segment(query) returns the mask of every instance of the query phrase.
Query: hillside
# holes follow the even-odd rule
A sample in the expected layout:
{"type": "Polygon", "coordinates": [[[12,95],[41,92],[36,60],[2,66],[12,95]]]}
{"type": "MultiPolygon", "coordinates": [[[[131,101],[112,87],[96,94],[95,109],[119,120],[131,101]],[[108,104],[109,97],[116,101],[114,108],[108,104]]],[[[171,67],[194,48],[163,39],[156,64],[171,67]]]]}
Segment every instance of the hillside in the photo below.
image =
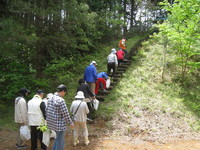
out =
{"type": "MultiPolygon", "coordinates": [[[[104,103],[102,104],[98,113],[103,118],[107,119],[112,118],[111,120],[106,123],[110,129],[112,136],[125,136],[135,141],[148,141],[165,143],[169,140],[180,139],[200,139],[200,136],[198,131],[200,126],[198,109],[200,97],[199,92],[200,89],[199,84],[200,83],[199,79],[188,75],[189,83],[188,81],[186,86],[177,81],[178,76],[176,73],[179,69],[172,66],[168,66],[164,80],[162,79],[163,57],[163,51],[162,53],[163,46],[158,44],[155,40],[150,40],[143,43],[144,46],[139,50],[139,54],[133,58],[133,62],[121,80],[113,90],[111,94],[107,96],[104,103]]],[[[172,61],[173,56],[167,55],[167,61],[172,61]]]]}
{"type": "MultiPolygon", "coordinates": [[[[200,146],[200,135],[198,131],[200,127],[198,107],[198,102],[200,97],[199,92],[199,80],[194,78],[184,86],[176,80],[177,76],[173,71],[177,69],[169,65],[163,81],[161,77],[162,71],[162,49],[164,48],[153,40],[149,40],[144,42],[137,55],[133,57],[132,62],[128,69],[120,80],[100,104],[99,109],[95,114],[96,117],[95,124],[89,124],[89,137],[91,144],[87,146],[84,146],[82,141],[77,147],[72,147],[72,135],[71,131],[68,131],[66,136],[66,150],[82,149],[93,150],[114,150],[112,149],[121,150],[134,149],[139,150],[143,149],[150,150],[198,150],[200,146]],[[196,106],[196,111],[193,107],[196,106]]],[[[14,150],[15,136],[15,131],[6,129],[7,130],[0,130],[0,142],[1,146],[0,150],[14,150]]],[[[171,56],[166,57],[171,61],[171,56]]],[[[27,145],[31,145],[29,141],[27,145]]],[[[50,149],[53,143],[52,140],[50,149]]]]}

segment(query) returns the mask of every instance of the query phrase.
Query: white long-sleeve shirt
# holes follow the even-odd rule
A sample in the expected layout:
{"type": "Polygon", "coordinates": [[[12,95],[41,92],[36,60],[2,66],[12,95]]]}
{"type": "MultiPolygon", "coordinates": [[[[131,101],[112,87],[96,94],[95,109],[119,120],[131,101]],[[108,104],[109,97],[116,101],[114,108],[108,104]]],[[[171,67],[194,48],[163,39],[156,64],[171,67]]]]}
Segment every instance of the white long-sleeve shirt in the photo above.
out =
{"type": "Polygon", "coordinates": [[[110,54],[109,54],[107,58],[108,62],[108,63],[112,63],[115,62],[115,65],[118,65],[118,62],[116,54],[112,53],[110,54]]]}
{"type": "Polygon", "coordinates": [[[87,114],[89,113],[89,109],[88,109],[87,103],[85,101],[82,101],[82,100],[75,100],[72,103],[70,108],[70,112],[72,112],[73,115],[75,112],[77,113],[75,114],[74,119],[75,121],[78,121],[78,122],[86,122],[87,121],[87,114]],[[78,108],[79,105],[80,104],[80,107],[78,108]],[[76,112],[76,110],[78,111],[76,112]],[[82,104],[81,101],[82,101],[82,104]],[[78,108],[78,110],[77,109],[78,108]],[[81,103],[81,104],[80,103],[81,103]]]}

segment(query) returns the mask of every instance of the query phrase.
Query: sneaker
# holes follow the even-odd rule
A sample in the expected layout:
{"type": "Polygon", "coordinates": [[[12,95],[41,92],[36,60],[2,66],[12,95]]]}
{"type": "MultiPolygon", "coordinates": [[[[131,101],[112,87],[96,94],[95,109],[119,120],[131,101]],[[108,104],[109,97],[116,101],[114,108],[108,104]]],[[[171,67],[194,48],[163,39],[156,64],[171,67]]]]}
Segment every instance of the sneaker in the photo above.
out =
{"type": "Polygon", "coordinates": [[[26,149],[28,147],[25,145],[21,145],[21,146],[16,144],[16,148],[19,149],[26,149]]]}
{"type": "Polygon", "coordinates": [[[75,143],[74,141],[74,146],[75,146],[79,143],[78,139],[75,143]]]}
{"type": "Polygon", "coordinates": [[[87,143],[86,141],[85,144],[86,146],[90,143],[88,139],[87,143]]]}
{"type": "Polygon", "coordinates": [[[103,89],[104,94],[105,93],[107,93],[109,92],[105,89],[103,89]]]}

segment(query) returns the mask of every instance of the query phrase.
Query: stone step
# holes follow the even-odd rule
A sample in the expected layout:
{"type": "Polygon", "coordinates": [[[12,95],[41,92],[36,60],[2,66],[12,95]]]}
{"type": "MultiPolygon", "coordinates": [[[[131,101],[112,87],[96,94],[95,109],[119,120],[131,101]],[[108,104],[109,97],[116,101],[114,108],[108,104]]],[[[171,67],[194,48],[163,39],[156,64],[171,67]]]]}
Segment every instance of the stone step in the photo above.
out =
{"type": "Polygon", "coordinates": [[[104,96],[110,93],[109,92],[107,89],[107,92],[99,91],[97,95],[101,95],[104,96]]]}
{"type": "Polygon", "coordinates": [[[123,68],[119,67],[121,68],[117,68],[117,71],[124,71],[128,68],[123,68]]]}
{"type": "MultiPolygon", "coordinates": [[[[124,74],[115,74],[115,78],[121,78],[123,75],[124,74]]],[[[112,78],[111,77],[111,79],[112,79],[112,78]]]]}
{"type": "Polygon", "coordinates": [[[122,64],[117,68],[128,68],[130,65],[131,64],[122,64]]]}
{"type": "MultiPolygon", "coordinates": [[[[112,79],[114,83],[115,82],[119,81],[119,79],[121,79],[116,77],[112,79]]],[[[112,82],[112,81],[111,80],[111,82],[112,82]]]]}
{"type": "Polygon", "coordinates": [[[111,84],[109,85],[113,86],[117,84],[117,82],[111,82],[111,84]]]}
{"type": "Polygon", "coordinates": [[[113,88],[113,86],[111,86],[107,89],[110,90],[114,89],[113,88]]]}
{"type": "Polygon", "coordinates": [[[115,75],[116,74],[122,74],[126,71],[116,71],[115,75]]]}
{"type": "Polygon", "coordinates": [[[104,101],[105,96],[101,95],[97,95],[96,98],[96,99],[100,101],[104,101]]]}

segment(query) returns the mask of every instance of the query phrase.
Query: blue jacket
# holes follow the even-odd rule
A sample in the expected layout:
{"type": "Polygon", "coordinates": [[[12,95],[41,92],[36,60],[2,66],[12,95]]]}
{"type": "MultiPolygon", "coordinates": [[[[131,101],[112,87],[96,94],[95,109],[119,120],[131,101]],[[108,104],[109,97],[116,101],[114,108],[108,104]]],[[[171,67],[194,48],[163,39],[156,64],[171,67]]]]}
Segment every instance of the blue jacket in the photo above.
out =
{"type": "Polygon", "coordinates": [[[88,65],[90,66],[86,67],[84,74],[84,80],[87,82],[96,82],[97,78],[97,74],[96,67],[92,64],[93,65],[88,65]]]}
{"type": "Polygon", "coordinates": [[[107,80],[108,76],[106,72],[101,72],[97,74],[97,78],[106,78],[107,80]]]}

